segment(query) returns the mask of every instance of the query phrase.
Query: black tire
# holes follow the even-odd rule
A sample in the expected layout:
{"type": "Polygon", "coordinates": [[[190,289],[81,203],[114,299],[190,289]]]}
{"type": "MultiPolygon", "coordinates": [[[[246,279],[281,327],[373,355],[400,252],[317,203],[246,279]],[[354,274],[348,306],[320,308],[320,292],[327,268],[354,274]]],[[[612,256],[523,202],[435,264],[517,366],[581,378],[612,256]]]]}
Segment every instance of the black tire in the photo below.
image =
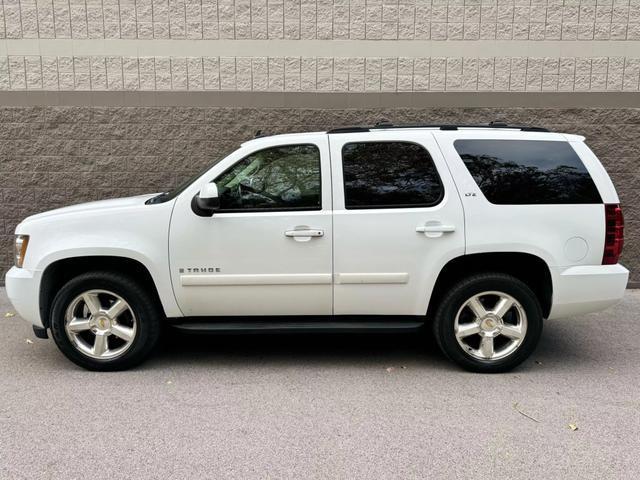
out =
{"type": "Polygon", "coordinates": [[[525,283],[510,275],[499,273],[483,273],[468,277],[453,286],[441,300],[436,311],[433,325],[435,338],[442,352],[450,359],[465,369],[470,371],[482,373],[497,373],[509,371],[520,364],[531,355],[537,345],[542,331],[543,317],[541,306],[535,294],[525,283]],[[521,344],[508,356],[495,360],[479,359],[466,352],[458,342],[454,328],[456,316],[466,301],[475,295],[489,291],[497,291],[506,293],[515,299],[523,308],[527,317],[527,329],[521,344]]]}
{"type": "Polygon", "coordinates": [[[129,369],[143,362],[150,354],[158,342],[160,336],[162,312],[155,297],[147,289],[130,277],[122,274],[102,271],[84,273],[72,279],[62,287],[55,297],[52,306],[50,317],[50,323],[52,335],[58,347],[64,355],[76,364],[86,369],[96,371],[115,371],[129,369]],[[88,290],[106,290],[114,293],[121,297],[128,303],[136,318],[136,333],[129,348],[119,356],[106,360],[92,358],[84,354],[77,349],[66,334],[65,325],[65,312],[73,300],[88,290]]]}

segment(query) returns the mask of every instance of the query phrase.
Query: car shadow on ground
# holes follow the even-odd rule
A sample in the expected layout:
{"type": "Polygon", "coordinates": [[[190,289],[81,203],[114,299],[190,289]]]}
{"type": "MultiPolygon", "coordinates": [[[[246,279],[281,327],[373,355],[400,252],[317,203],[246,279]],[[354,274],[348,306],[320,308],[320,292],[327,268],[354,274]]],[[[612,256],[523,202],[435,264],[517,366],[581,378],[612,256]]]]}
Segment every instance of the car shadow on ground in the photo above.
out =
{"type": "Polygon", "coordinates": [[[253,361],[257,364],[298,364],[303,363],[350,364],[354,365],[369,361],[374,358],[378,361],[397,362],[408,361],[424,361],[443,363],[447,361],[440,352],[432,335],[426,332],[398,333],[327,333],[305,334],[212,334],[190,334],[169,330],[164,341],[155,354],[153,363],[161,365],[187,363],[200,363],[209,367],[214,362],[228,366],[235,363],[245,365],[253,361]]]}
{"type": "MultiPolygon", "coordinates": [[[[459,370],[440,351],[430,329],[408,333],[268,334],[253,335],[245,334],[222,335],[218,334],[188,334],[169,328],[162,344],[151,359],[140,368],[157,369],[187,365],[191,368],[229,367],[234,365],[255,366],[275,365],[284,366],[314,365],[321,366],[361,366],[382,364],[391,366],[409,364],[448,370],[459,370]]],[[[567,327],[557,320],[546,325],[539,346],[530,358],[518,370],[524,370],[544,364],[549,369],[583,368],[596,361],[593,354],[593,345],[589,346],[590,353],[584,351],[579,341],[566,335],[567,327]]]]}
{"type": "MultiPolygon", "coordinates": [[[[132,371],[143,371],[186,368],[200,370],[229,367],[258,368],[271,366],[286,367],[307,366],[339,368],[399,367],[407,365],[433,371],[462,371],[441,353],[430,329],[408,333],[261,334],[255,335],[186,334],[173,329],[168,329],[163,341],[151,358],[132,371]]],[[[537,349],[516,371],[523,372],[544,366],[545,371],[578,371],[600,365],[609,369],[625,361],[617,357],[624,353],[607,347],[607,338],[588,331],[596,321],[584,321],[579,325],[573,320],[562,319],[547,322],[537,349]]],[[[35,346],[43,350],[31,360],[46,363],[46,368],[75,370],[79,369],[60,354],[51,340],[42,342],[34,338],[35,346]]]]}

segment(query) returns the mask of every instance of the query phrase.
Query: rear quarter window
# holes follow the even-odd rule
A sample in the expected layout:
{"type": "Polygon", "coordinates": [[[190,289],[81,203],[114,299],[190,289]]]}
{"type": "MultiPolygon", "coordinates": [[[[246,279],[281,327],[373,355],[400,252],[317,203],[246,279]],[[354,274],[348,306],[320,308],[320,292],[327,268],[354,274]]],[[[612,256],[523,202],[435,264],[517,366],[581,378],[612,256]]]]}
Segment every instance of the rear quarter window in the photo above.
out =
{"type": "Polygon", "coordinates": [[[495,204],[592,204],[603,203],[600,195],[590,175],[580,158],[568,142],[527,140],[496,140],[481,139],[477,140],[455,140],[454,147],[488,201],[495,204]]]}

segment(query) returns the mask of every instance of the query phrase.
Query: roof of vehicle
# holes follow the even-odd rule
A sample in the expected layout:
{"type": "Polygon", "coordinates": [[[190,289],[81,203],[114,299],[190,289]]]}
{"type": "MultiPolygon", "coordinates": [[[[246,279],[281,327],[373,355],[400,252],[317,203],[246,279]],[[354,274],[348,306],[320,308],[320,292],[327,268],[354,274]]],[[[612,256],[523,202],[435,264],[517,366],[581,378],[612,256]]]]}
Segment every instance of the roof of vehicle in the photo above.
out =
{"type": "Polygon", "coordinates": [[[260,130],[256,134],[254,138],[246,141],[240,145],[243,146],[266,139],[275,137],[279,137],[283,139],[287,139],[289,138],[293,141],[299,137],[303,137],[311,135],[318,135],[327,134],[328,132],[324,131],[306,132],[288,133],[269,135],[263,135],[260,130]]]}
{"type": "MultiPolygon", "coordinates": [[[[388,130],[417,129],[451,131],[466,130],[502,130],[528,132],[551,133],[547,128],[527,125],[508,124],[504,122],[494,121],[484,124],[402,124],[396,125],[386,121],[381,121],[371,126],[352,126],[340,127],[321,132],[307,132],[291,133],[271,135],[263,135],[261,131],[256,132],[255,138],[243,143],[243,146],[249,143],[263,139],[273,137],[289,137],[294,140],[295,138],[309,135],[328,134],[362,133],[388,130]]],[[[566,134],[562,134],[568,142],[575,141],[584,141],[585,137],[578,135],[566,134]]]]}
{"type": "Polygon", "coordinates": [[[494,121],[484,124],[404,124],[396,125],[388,121],[384,120],[370,126],[352,126],[336,128],[328,131],[329,134],[346,133],[369,132],[375,130],[398,129],[422,129],[457,130],[462,128],[487,129],[501,129],[518,130],[528,132],[549,132],[547,128],[527,125],[511,125],[504,122],[494,121]]]}

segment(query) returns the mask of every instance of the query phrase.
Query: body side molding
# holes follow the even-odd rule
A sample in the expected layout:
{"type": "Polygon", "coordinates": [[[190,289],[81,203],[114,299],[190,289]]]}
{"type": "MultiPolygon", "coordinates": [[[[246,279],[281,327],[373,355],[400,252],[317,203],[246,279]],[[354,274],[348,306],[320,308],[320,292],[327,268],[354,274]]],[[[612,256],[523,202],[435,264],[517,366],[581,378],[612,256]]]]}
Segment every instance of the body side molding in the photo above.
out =
{"type": "Polygon", "coordinates": [[[181,275],[181,286],[229,286],[272,285],[288,285],[331,284],[331,273],[310,273],[308,274],[237,274],[221,275],[217,274],[213,275],[181,275]]]}

